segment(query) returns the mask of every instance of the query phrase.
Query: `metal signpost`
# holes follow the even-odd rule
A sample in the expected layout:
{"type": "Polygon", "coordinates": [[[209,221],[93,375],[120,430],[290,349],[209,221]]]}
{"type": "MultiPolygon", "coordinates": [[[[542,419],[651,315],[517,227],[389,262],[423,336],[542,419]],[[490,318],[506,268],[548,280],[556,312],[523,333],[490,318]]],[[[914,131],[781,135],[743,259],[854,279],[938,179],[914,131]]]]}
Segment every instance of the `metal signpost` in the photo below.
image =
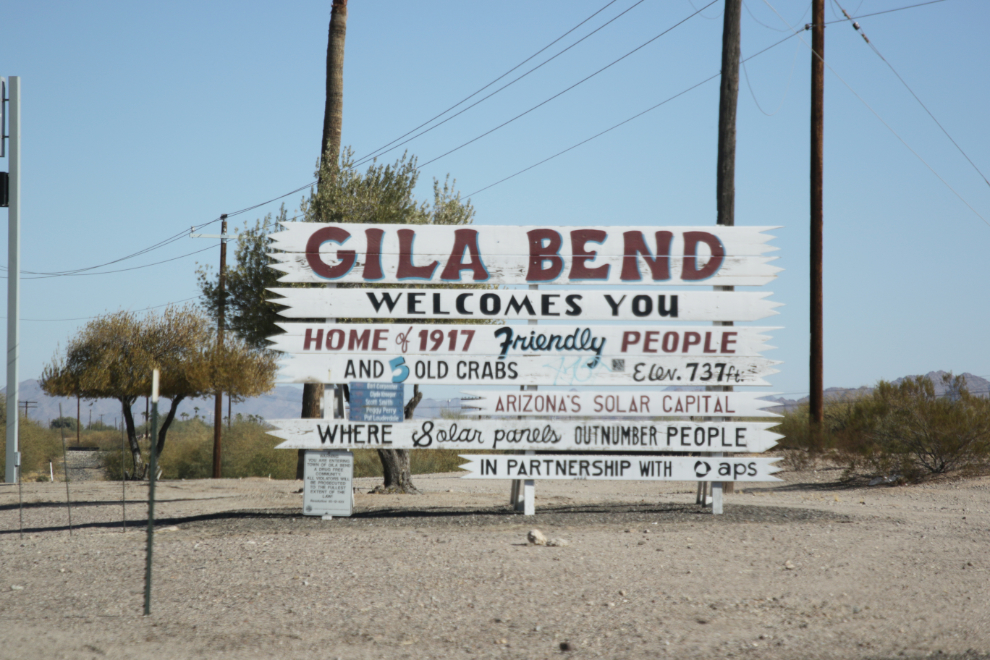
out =
{"type": "MultiPolygon", "coordinates": [[[[466,478],[507,479],[532,485],[534,479],[630,479],[707,482],[774,481],[775,459],[751,457],[773,447],[781,436],[768,430],[777,422],[749,420],[776,417],[756,392],[718,391],[729,386],[766,386],[778,362],[763,356],[773,327],[733,326],[734,321],[757,321],[777,314],[769,292],[736,292],[731,287],[764,285],[776,277],[768,227],[606,227],[337,225],[288,222],[272,241],[274,264],[283,283],[347,283],[528,285],[528,289],[305,288],[273,287],[285,319],[344,318],[382,319],[385,323],[342,324],[306,321],[279,323],[285,333],[272,338],[273,348],[286,354],[279,380],[297,383],[352,382],[350,419],[271,420],[280,448],[316,450],[313,455],[356,448],[494,450],[510,454],[464,455],[466,478]],[[405,383],[504,387],[466,392],[462,410],[467,419],[403,421],[401,387],[405,383]],[[565,386],[569,391],[535,391],[536,386],[565,386]],[[724,325],[678,325],[684,322],[731,322],[724,325]],[[449,324],[461,320],[496,321],[488,324],[449,324]],[[657,285],[688,287],[658,293],[657,285]]],[[[526,497],[525,513],[533,514],[532,497],[526,497]]]]}
{"type": "MultiPolygon", "coordinates": [[[[19,421],[19,375],[18,362],[19,354],[20,272],[19,267],[20,251],[21,181],[21,91],[20,77],[12,76],[0,86],[0,109],[6,101],[9,105],[9,133],[5,133],[2,108],[0,111],[0,136],[9,139],[8,218],[7,354],[6,387],[7,414],[6,419],[5,481],[9,483],[20,482],[19,421]],[[9,99],[5,90],[9,81],[9,99]]],[[[4,139],[0,139],[0,145],[4,144],[4,139]]]]}

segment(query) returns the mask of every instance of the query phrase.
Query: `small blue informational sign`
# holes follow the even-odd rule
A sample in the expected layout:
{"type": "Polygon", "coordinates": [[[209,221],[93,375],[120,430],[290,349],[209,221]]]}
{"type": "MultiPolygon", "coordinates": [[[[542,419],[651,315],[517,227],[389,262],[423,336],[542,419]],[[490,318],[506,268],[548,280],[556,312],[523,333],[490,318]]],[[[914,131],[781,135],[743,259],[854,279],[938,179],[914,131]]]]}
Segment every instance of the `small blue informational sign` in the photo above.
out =
{"type": "Polygon", "coordinates": [[[349,420],[357,422],[371,422],[394,423],[403,421],[404,384],[400,383],[385,383],[353,382],[349,384],[350,396],[350,409],[349,420]]]}

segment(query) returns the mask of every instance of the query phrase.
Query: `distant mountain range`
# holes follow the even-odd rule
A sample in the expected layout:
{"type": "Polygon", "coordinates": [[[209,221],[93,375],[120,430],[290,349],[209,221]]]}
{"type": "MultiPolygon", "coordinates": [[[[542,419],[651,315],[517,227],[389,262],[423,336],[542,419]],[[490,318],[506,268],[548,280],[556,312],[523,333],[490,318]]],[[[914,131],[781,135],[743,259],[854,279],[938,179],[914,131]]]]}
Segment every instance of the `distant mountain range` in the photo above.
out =
{"type": "MultiPolygon", "coordinates": [[[[298,418],[301,410],[301,388],[277,385],[270,393],[233,404],[232,412],[235,417],[239,414],[245,417],[252,415],[265,419],[285,419],[298,418]]],[[[59,404],[64,416],[76,417],[76,399],[64,397],[50,397],[43,393],[37,380],[25,380],[20,383],[19,400],[31,402],[27,413],[31,419],[46,425],[59,416],[59,404]]],[[[115,399],[81,400],[80,405],[80,416],[84,425],[97,420],[114,427],[122,417],[120,405],[115,399]]],[[[417,407],[414,418],[425,419],[440,417],[443,412],[458,413],[462,407],[460,399],[441,400],[424,398],[417,407]]],[[[179,408],[178,417],[184,413],[190,418],[196,416],[213,422],[214,399],[183,400],[179,408]]],[[[825,390],[826,401],[854,398],[870,393],[873,389],[864,386],[859,388],[829,388],[825,390]]],[[[978,396],[990,396],[990,381],[969,373],[964,373],[969,391],[978,396]]],[[[808,396],[797,399],[767,397],[780,405],[768,409],[775,412],[795,409],[808,402],[808,396]]],[[[937,395],[946,393],[941,378],[946,372],[935,371],[925,374],[933,381],[937,395]]],[[[140,399],[131,409],[137,423],[144,422],[145,399],[140,399]]],[[[223,416],[227,416],[227,402],[225,398],[223,416]]],[[[897,384],[909,377],[905,377],[892,381],[897,384]]]]}
{"type": "MultiPolygon", "coordinates": [[[[872,393],[873,388],[863,386],[859,388],[828,388],[824,390],[824,397],[826,401],[833,400],[851,400],[872,393]]],[[[990,381],[967,372],[960,375],[965,378],[968,391],[973,395],[985,397],[990,396],[990,381]]],[[[809,397],[806,396],[798,399],[767,397],[767,400],[775,401],[781,404],[767,409],[774,412],[792,411],[809,402],[809,397]]],[[[948,373],[944,371],[932,371],[925,375],[933,382],[936,395],[941,396],[946,394],[947,389],[941,378],[948,373]]],[[[905,376],[891,382],[896,385],[914,376],[905,376]]]]}

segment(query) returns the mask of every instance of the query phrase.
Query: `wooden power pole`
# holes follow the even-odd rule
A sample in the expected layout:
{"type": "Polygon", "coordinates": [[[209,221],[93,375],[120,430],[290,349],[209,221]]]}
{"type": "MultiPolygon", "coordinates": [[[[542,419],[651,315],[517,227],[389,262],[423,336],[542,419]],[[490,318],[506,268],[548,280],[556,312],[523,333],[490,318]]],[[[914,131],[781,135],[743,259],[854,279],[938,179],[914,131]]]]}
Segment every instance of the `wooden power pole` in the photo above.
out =
{"type": "MultiPolygon", "coordinates": [[[[742,0],[726,0],[724,9],[718,127],[717,180],[717,224],[721,226],[734,226],[736,132],[739,79],[742,0]]],[[[732,492],[733,483],[712,482],[712,513],[722,514],[722,492],[732,492]]],[[[721,391],[732,391],[732,386],[715,386],[707,389],[721,391]]],[[[699,490],[699,501],[704,505],[706,498],[705,488],[699,490]]],[[[732,326],[733,321],[714,321],[715,326],[732,326]]],[[[716,287],[715,291],[733,291],[733,286],[716,287]]]]}
{"type": "Polygon", "coordinates": [[[809,367],[810,417],[813,433],[820,438],[824,418],[823,383],[823,117],[825,0],[812,0],[811,116],[810,179],[810,359],[809,367]]]}
{"type": "Polygon", "coordinates": [[[717,184],[717,224],[723,226],[734,226],[734,187],[736,136],[736,118],[739,83],[741,15],[742,0],[725,0],[718,127],[717,184]]]}
{"type": "MultiPolygon", "coordinates": [[[[218,288],[219,293],[218,316],[218,335],[217,344],[218,350],[222,350],[224,343],[225,309],[226,244],[227,228],[227,217],[225,213],[222,217],[220,256],[219,279],[218,288]]],[[[218,389],[215,396],[214,442],[213,453],[212,478],[217,479],[221,478],[221,452],[223,392],[218,389]]]]}

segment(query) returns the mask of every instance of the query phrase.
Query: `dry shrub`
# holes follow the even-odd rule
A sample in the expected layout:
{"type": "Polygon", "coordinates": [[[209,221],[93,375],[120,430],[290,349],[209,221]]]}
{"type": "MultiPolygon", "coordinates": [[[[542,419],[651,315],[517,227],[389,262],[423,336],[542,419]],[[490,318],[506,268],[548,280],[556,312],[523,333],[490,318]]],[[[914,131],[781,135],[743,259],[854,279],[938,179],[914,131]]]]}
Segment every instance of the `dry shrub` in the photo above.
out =
{"type": "MultiPolygon", "coordinates": [[[[275,446],[283,441],[268,433],[263,421],[256,418],[235,420],[231,427],[224,426],[222,438],[222,474],[224,478],[267,477],[290,480],[295,478],[297,454],[295,450],[276,450],[275,446]]],[[[173,422],[164,452],[157,460],[163,479],[206,479],[212,475],[213,426],[195,418],[190,420],[173,422]]],[[[411,451],[411,474],[422,474],[456,472],[464,461],[460,459],[458,450],[429,450],[411,451]]],[[[108,479],[117,480],[121,478],[121,454],[119,434],[93,432],[94,441],[84,431],[82,444],[100,447],[103,467],[108,479]]],[[[356,449],[354,453],[354,477],[382,477],[382,468],[375,449],[356,449]]],[[[149,446],[146,439],[138,439],[145,461],[149,459],[149,446]]],[[[130,473],[133,469],[128,450],[124,467],[130,473]]]]}
{"type": "MultiPolygon", "coordinates": [[[[22,417],[19,423],[19,440],[18,444],[21,455],[21,470],[22,478],[26,481],[31,480],[35,474],[43,474],[47,481],[49,473],[48,463],[53,461],[56,465],[61,461],[62,453],[62,446],[60,436],[57,430],[48,429],[31,420],[22,417]]],[[[0,433],[0,474],[4,473],[6,466],[6,433],[0,433]]],[[[5,423],[5,416],[0,422],[5,423]]]]}
{"type": "Polygon", "coordinates": [[[881,380],[871,396],[855,403],[849,428],[841,437],[839,449],[853,461],[880,475],[898,475],[915,480],[938,474],[959,471],[971,473],[986,470],[990,456],[990,399],[973,396],[967,390],[964,377],[944,376],[945,393],[937,396],[933,382],[925,376],[906,379],[897,386],[881,380]]]}
{"type": "MultiPolygon", "coordinates": [[[[287,450],[274,450],[281,440],[269,434],[263,423],[255,419],[238,419],[229,428],[225,425],[222,432],[221,470],[224,478],[265,477],[276,479],[295,479],[296,452],[287,450]]],[[[187,421],[173,422],[164,451],[157,460],[163,479],[208,479],[212,474],[213,446],[213,426],[195,418],[187,421]]],[[[120,444],[118,438],[102,446],[103,465],[109,479],[120,479],[120,444]]],[[[148,440],[138,440],[146,462],[149,456],[148,440]]],[[[128,451],[125,468],[129,473],[133,469],[128,451]]]]}
{"type": "Polygon", "coordinates": [[[801,406],[797,411],[785,412],[779,424],[773,431],[785,436],[778,444],[779,449],[800,452],[812,457],[834,449],[838,446],[850,427],[855,400],[827,401],[823,411],[824,423],[821,432],[813,432],[810,422],[809,409],[807,405],[801,406]]]}
{"type": "Polygon", "coordinates": [[[825,424],[820,434],[812,431],[807,407],[785,414],[775,431],[784,435],[778,446],[784,452],[786,467],[803,470],[818,458],[826,456],[846,464],[851,470],[864,469],[871,474],[883,476],[894,475],[917,481],[931,475],[958,471],[968,475],[985,472],[990,465],[990,399],[973,396],[967,391],[964,378],[944,376],[945,394],[938,395],[931,380],[926,377],[907,378],[897,386],[881,380],[871,393],[858,392],[856,398],[827,402],[824,409],[825,424]]]}

